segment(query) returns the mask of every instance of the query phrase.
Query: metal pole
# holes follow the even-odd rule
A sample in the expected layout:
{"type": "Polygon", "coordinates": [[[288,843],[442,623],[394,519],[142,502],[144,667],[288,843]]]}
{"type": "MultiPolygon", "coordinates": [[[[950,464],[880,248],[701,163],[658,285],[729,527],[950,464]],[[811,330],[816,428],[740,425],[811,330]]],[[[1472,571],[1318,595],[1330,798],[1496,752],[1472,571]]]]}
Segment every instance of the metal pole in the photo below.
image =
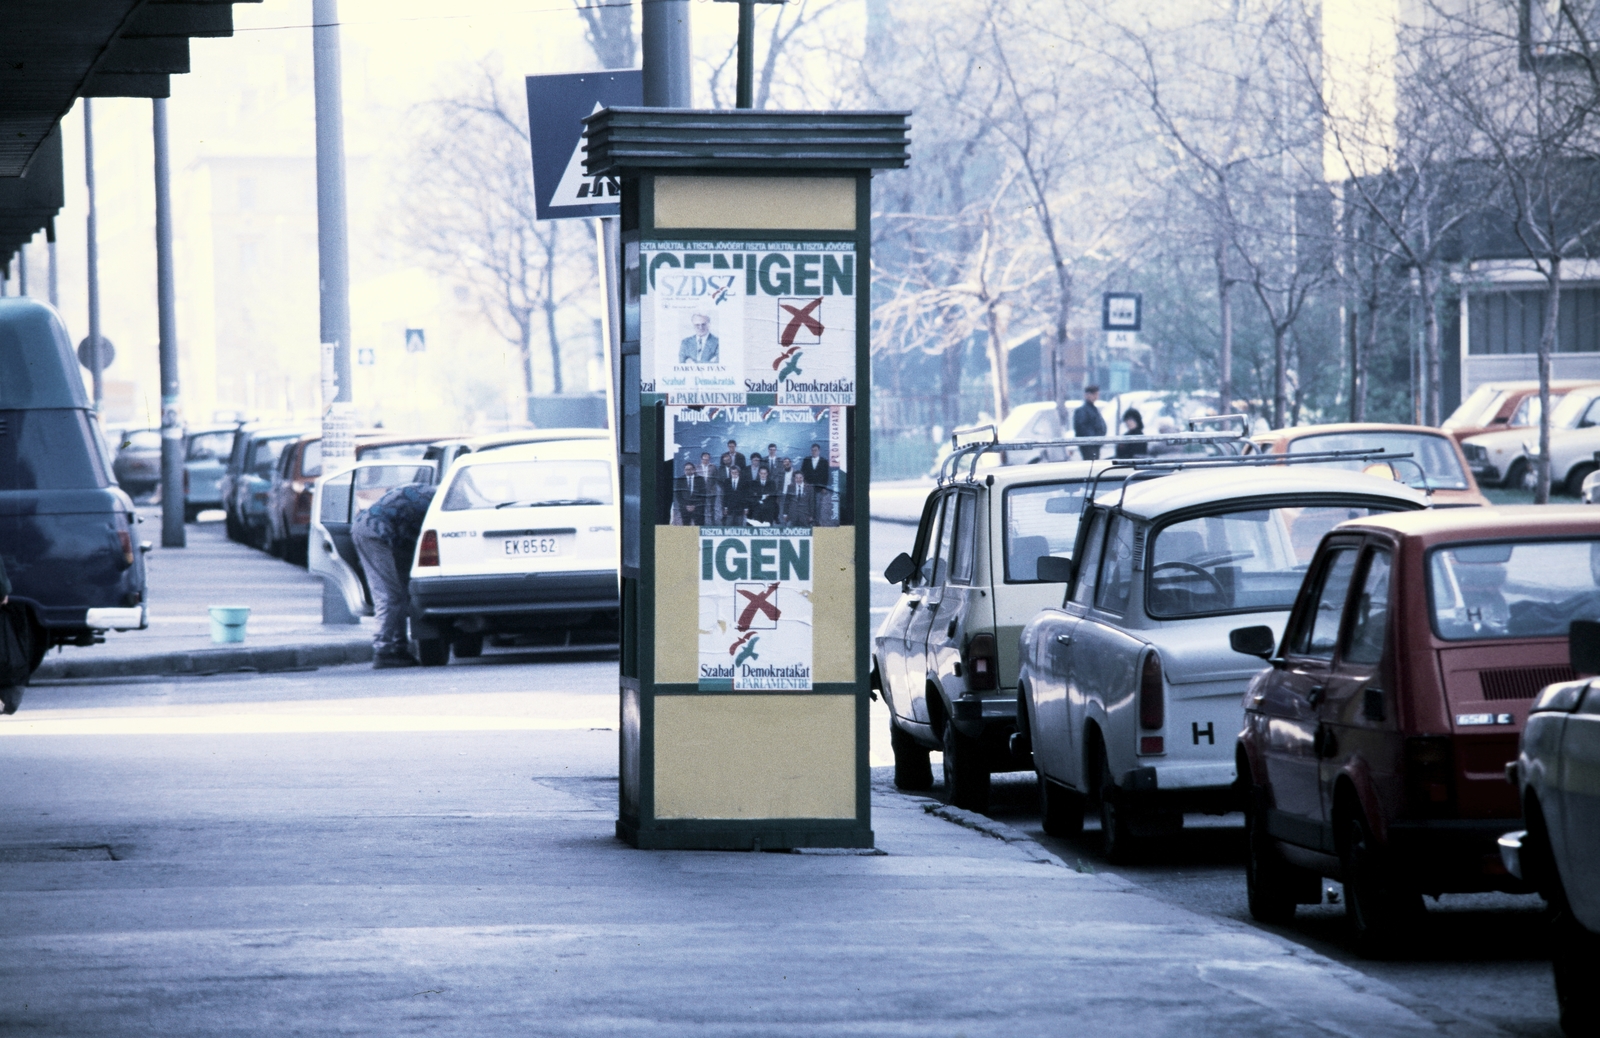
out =
{"type": "MultiPolygon", "coordinates": [[[[338,0],[313,0],[313,40],[317,191],[321,361],[323,393],[321,446],[324,472],[354,460],[353,413],[346,193],[338,0]]],[[[341,589],[325,581],[322,614],[323,623],[355,624],[359,619],[348,612],[341,589]]]]}
{"type": "Polygon", "coordinates": [[[47,226],[46,230],[48,253],[48,299],[51,306],[59,310],[57,249],[53,218],[47,226]]]}
{"type": "Polygon", "coordinates": [[[161,498],[163,547],[182,547],[186,546],[184,476],[184,432],[179,393],[180,387],[176,325],[167,111],[165,97],[153,100],[153,125],[159,349],[159,374],[161,386],[161,498]]]}
{"type": "Polygon", "coordinates": [[[27,255],[28,241],[19,246],[18,255],[18,268],[19,296],[25,297],[29,295],[28,282],[27,255]]]}
{"type": "Polygon", "coordinates": [[[736,108],[747,109],[753,108],[755,0],[740,0],[738,26],[736,88],[736,108]]]}
{"type": "Polygon", "coordinates": [[[87,193],[87,282],[88,296],[89,354],[94,408],[98,414],[103,410],[103,366],[100,345],[102,339],[101,332],[98,267],[97,214],[93,136],[92,104],[90,98],[83,98],[85,169],[87,193]]]}
{"type": "Polygon", "coordinates": [[[642,4],[641,39],[642,47],[643,103],[646,107],[687,108],[692,106],[691,72],[690,0],[646,0],[642,4]]]}

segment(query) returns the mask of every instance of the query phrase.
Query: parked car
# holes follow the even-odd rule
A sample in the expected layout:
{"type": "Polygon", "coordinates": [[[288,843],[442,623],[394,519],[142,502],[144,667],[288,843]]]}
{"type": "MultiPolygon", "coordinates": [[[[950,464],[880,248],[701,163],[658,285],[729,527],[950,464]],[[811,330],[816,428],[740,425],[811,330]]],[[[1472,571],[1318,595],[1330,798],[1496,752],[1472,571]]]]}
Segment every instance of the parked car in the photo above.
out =
{"type": "Polygon", "coordinates": [[[1105,855],[1113,861],[1127,860],[1142,838],[1171,834],[1181,827],[1184,811],[1226,812],[1238,806],[1233,738],[1241,721],[1239,697],[1260,666],[1229,647],[1228,632],[1246,619],[1275,634],[1282,628],[1316,547],[1326,532],[1347,519],[1425,507],[1425,495],[1396,481],[1319,465],[1240,465],[1192,470],[1100,491],[1080,526],[1070,563],[1048,562],[1039,572],[1059,569],[1072,578],[1065,602],[1039,612],[1020,633],[1017,718],[1039,776],[1044,825],[1051,834],[1068,835],[1080,830],[1086,809],[1099,810],[1105,855]]]}
{"type": "Polygon", "coordinates": [[[412,483],[433,484],[436,468],[430,463],[414,461],[364,461],[333,470],[315,482],[313,492],[313,517],[308,546],[308,570],[323,580],[325,614],[330,606],[341,607],[352,617],[374,614],[373,605],[365,574],[352,540],[351,527],[357,516],[391,489],[412,483]]]}
{"type": "MultiPolygon", "coordinates": [[[[269,553],[301,565],[306,564],[314,481],[322,474],[321,435],[303,436],[282,450],[267,493],[265,546],[269,553]]],[[[439,438],[423,436],[393,436],[378,431],[356,435],[355,460],[398,460],[421,459],[429,446],[439,438]]]]}
{"type": "Polygon", "coordinates": [[[496,434],[436,441],[427,448],[424,457],[436,465],[440,482],[455,461],[466,454],[524,444],[565,440],[610,440],[610,433],[606,430],[587,428],[557,428],[515,430],[496,434]]]}
{"type": "MultiPolygon", "coordinates": [[[[1600,874],[1594,866],[1600,859],[1600,788],[1591,778],[1600,772],[1600,689],[1591,677],[1546,686],[1530,708],[1517,760],[1507,773],[1518,787],[1525,829],[1504,835],[1498,842],[1508,872],[1537,888],[1551,908],[1554,917],[1551,938],[1555,982],[1564,1033],[1574,1038],[1600,1033],[1600,994],[1593,982],[1600,969],[1600,874]]],[[[1570,663],[1575,673],[1591,675],[1600,670],[1600,624],[1575,624],[1570,632],[1570,663]]]]}
{"type": "Polygon", "coordinates": [[[1423,894],[1527,889],[1503,867],[1495,842],[1520,816],[1518,797],[1504,779],[1534,696],[1548,683],[1569,678],[1568,629],[1572,619],[1600,617],[1600,527],[1591,511],[1577,506],[1523,506],[1379,516],[1342,524],[1322,541],[1281,641],[1264,629],[1233,631],[1233,645],[1269,659],[1245,696],[1246,721],[1238,743],[1238,766],[1247,786],[1248,886],[1251,913],[1262,921],[1283,922],[1303,903],[1317,902],[1322,875],[1342,881],[1348,921],[1361,951],[1382,954],[1423,912],[1423,894]]]}
{"type": "Polygon", "coordinates": [[[619,618],[619,500],[614,453],[608,438],[543,442],[474,452],[457,460],[426,514],[411,573],[412,633],[422,665],[445,665],[452,650],[462,658],[480,655],[485,634],[514,634],[602,629],[615,632],[619,618]]]}
{"type": "Polygon", "coordinates": [[[118,485],[132,497],[138,498],[155,492],[159,488],[161,477],[161,429],[132,429],[124,432],[118,440],[114,454],[113,471],[118,485]]]}
{"type": "MultiPolygon", "coordinates": [[[[1537,426],[1540,418],[1539,385],[1537,379],[1479,385],[1440,426],[1461,444],[1471,437],[1485,433],[1537,426]]],[[[1550,381],[1552,412],[1566,393],[1572,390],[1600,385],[1593,380],[1570,379],[1550,381]]],[[[1492,480],[1479,476],[1480,482],[1497,482],[1499,477],[1492,480]]]]}
{"type": "Polygon", "coordinates": [[[185,496],[185,517],[187,522],[194,522],[202,511],[221,509],[223,504],[221,486],[237,425],[192,429],[186,433],[184,482],[185,496]]]}
{"type": "MultiPolygon", "coordinates": [[[[1289,427],[1254,437],[1257,448],[1267,453],[1292,453],[1382,449],[1388,453],[1413,455],[1410,461],[1396,461],[1393,466],[1395,477],[1428,494],[1432,507],[1480,506],[1489,504],[1475,481],[1459,445],[1448,435],[1430,427],[1377,423],[1342,423],[1323,425],[1289,427]]],[[[1372,460],[1353,460],[1339,464],[1354,471],[1372,466],[1372,460]]]]}
{"type": "Polygon", "coordinates": [[[231,540],[266,548],[268,492],[279,457],[284,448],[306,435],[302,429],[244,426],[236,433],[227,469],[221,481],[224,507],[227,517],[227,535],[231,540]]]}
{"type": "Polygon", "coordinates": [[[26,608],[34,631],[34,668],[49,648],[61,644],[91,645],[107,630],[143,629],[146,625],[145,545],[137,540],[138,518],[129,495],[115,484],[109,452],[80,377],[77,360],[60,317],[51,307],[26,297],[0,298],[0,555],[13,587],[11,599],[26,608]]]}
{"type": "MultiPolygon", "coordinates": [[[[1582,383],[1567,391],[1551,410],[1552,487],[1578,496],[1584,476],[1594,470],[1593,453],[1600,445],[1600,431],[1586,432],[1600,426],[1600,384],[1582,383]]],[[[1475,476],[1485,483],[1521,488],[1531,488],[1535,477],[1534,460],[1538,455],[1538,415],[1534,413],[1530,427],[1509,429],[1470,436],[1463,441],[1462,449],[1475,476]]]]}

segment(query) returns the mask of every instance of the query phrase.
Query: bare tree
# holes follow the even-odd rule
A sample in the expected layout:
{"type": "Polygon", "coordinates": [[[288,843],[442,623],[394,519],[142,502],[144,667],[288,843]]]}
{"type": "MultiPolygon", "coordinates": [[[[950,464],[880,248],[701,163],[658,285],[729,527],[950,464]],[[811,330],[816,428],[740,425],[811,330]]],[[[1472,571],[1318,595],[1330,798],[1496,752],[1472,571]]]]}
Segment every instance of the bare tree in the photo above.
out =
{"type": "Polygon", "coordinates": [[[418,140],[401,234],[438,275],[465,285],[489,324],[517,350],[522,364],[524,393],[531,398],[538,389],[533,344],[536,331],[543,335],[549,373],[548,392],[562,394],[567,386],[561,316],[590,295],[595,275],[595,256],[584,235],[564,231],[559,222],[536,222],[528,134],[524,108],[509,101],[494,67],[483,65],[469,90],[418,107],[425,127],[418,140]]]}
{"type": "Polygon", "coordinates": [[[604,69],[631,69],[636,61],[636,48],[632,22],[633,0],[574,0],[575,6],[585,25],[585,37],[604,69]]]}

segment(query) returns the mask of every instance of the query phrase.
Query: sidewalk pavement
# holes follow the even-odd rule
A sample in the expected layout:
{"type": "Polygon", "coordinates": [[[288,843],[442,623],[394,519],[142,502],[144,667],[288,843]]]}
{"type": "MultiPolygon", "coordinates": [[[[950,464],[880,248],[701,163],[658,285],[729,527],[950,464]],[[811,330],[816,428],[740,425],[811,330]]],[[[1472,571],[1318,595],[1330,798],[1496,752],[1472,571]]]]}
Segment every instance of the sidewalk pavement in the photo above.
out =
{"type": "MultiPolygon", "coordinates": [[[[143,631],[107,632],[103,644],[85,647],[65,646],[48,654],[33,680],[176,674],[199,674],[243,670],[282,670],[370,661],[372,621],[357,625],[322,625],[321,618],[322,583],[304,569],[255,549],[227,540],[221,520],[187,525],[187,548],[155,548],[147,555],[148,627],[143,631]],[[216,646],[211,640],[208,606],[242,605],[251,607],[245,643],[216,646]]],[[[159,513],[146,509],[145,531],[159,530],[159,513]]]]}

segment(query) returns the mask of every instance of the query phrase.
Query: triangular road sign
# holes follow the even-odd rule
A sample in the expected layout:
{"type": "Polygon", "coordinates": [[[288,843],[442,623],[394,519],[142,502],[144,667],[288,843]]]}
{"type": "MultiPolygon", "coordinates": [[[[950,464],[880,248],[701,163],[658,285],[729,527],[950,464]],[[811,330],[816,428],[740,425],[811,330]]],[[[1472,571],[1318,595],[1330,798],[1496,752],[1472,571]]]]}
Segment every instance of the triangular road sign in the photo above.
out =
{"type": "MultiPolygon", "coordinates": [[[[547,204],[548,208],[579,206],[589,207],[599,202],[615,204],[620,196],[620,183],[613,177],[590,177],[584,172],[585,144],[581,135],[576,143],[559,182],[547,204]]],[[[597,101],[593,107],[593,112],[599,112],[603,106],[597,101]]]]}

